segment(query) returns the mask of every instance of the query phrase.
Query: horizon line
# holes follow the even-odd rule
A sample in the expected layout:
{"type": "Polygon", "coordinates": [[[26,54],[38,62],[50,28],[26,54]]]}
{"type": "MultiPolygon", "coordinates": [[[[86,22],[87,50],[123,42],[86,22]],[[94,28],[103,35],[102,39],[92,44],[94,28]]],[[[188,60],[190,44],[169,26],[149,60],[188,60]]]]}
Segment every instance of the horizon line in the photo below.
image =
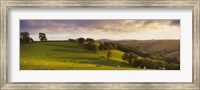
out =
{"type": "MultiPolygon", "coordinates": [[[[140,41],[151,40],[181,40],[179,39],[121,39],[117,40],[109,39],[93,39],[97,41],[100,40],[107,40],[116,41],[129,40],[136,40],[140,41]]],[[[69,41],[67,40],[46,40],[49,41],[69,41]]],[[[41,41],[39,40],[33,40],[36,41],[41,41]]],[[[79,39],[77,38],[78,39],[73,39],[75,40],[79,39]]],[[[86,37],[85,39],[87,39],[86,37]]]]}

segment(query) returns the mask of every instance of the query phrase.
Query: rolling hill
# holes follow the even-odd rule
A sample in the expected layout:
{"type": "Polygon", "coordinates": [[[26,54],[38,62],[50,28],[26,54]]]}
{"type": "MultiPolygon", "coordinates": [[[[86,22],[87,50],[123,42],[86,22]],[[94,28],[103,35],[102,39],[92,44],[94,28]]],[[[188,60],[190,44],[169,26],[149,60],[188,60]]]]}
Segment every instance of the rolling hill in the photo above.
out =
{"type": "Polygon", "coordinates": [[[155,51],[158,51],[172,49],[179,49],[180,45],[180,40],[123,40],[121,41],[114,41],[118,44],[120,44],[132,47],[137,46],[142,47],[144,50],[149,51],[153,51],[151,50],[155,51]]]}
{"type": "Polygon", "coordinates": [[[21,44],[20,47],[20,70],[127,70],[142,69],[140,68],[134,68],[127,64],[122,60],[121,59],[122,54],[124,53],[118,50],[111,50],[112,54],[112,58],[108,60],[106,57],[107,51],[100,51],[97,53],[93,53],[86,49],[84,45],[74,42],[41,42],[43,43],[38,42],[37,43],[33,43],[21,44]],[[98,65],[102,65],[99,68],[98,65]]]}
{"type": "Polygon", "coordinates": [[[117,40],[119,41],[106,39],[102,39],[97,41],[104,42],[114,42],[118,44],[131,47],[135,47],[137,46],[141,47],[144,51],[151,52],[167,51],[166,55],[163,57],[170,58],[178,58],[176,59],[180,60],[180,40],[117,40]]]}

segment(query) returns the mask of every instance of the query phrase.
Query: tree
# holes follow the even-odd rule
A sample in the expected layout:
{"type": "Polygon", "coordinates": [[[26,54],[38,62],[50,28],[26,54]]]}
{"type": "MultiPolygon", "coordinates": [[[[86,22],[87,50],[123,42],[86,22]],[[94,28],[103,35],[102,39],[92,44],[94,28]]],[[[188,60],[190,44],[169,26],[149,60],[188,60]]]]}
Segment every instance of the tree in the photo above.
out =
{"type": "Polygon", "coordinates": [[[122,57],[122,60],[128,61],[129,64],[132,65],[134,61],[139,59],[139,56],[132,52],[126,53],[128,52],[125,52],[122,57]]]}
{"type": "Polygon", "coordinates": [[[81,37],[82,38],[78,38],[78,42],[83,44],[85,40],[85,39],[81,37]]]}
{"type": "Polygon", "coordinates": [[[122,57],[122,60],[128,60],[130,56],[129,55],[127,52],[125,52],[122,57]]]}
{"type": "Polygon", "coordinates": [[[122,45],[119,44],[117,47],[118,50],[125,52],[131,52],[132,51],[129,47],[122,45]]]}
{"type": "Polygon", "coordinates": [[[97,53],[99,49],[99,47],[98,46],[94,44],[93,46],[92,44],[92,51],[95,53],[97,53]]]}
{"type": "Polygon", "coordinates": [[[72,39],[68,39],[69,42],[74,42],[76,40],[72,39]]]}
{"type": "Polygon", "coordinates": [[[89,42],[95,42],[95,40],[91,38],[87,38],[86,41],[89,42]]]}
{"type": "Polygon", "coordinates": [[[113,47],[111,43],[108,43],[109,50],[113,50],[113,47]]]}
{"type": "Polygon", "coordinates": [[[90,50],[94,52],[95,53],[97,53],[99,49],[98,45],[94,45],[96,44],[93,42],[88,42],[90,43],[86,44],[88,50],[90,50]]]}
{"type": "Polygon", "coordinates": [[[112,54],[110,50],[107,52],[107,57],[108,59],[112,57],[112,54]]]}
{"type": "Polygon", "coordinates": [[[131,56],[133,60],[138,60],[139,58],[140,57],[136,54],[132,52],[128,53],[130,54],[130,58],[131,56]]]}
{"type": "Polygon", "coordinates": [[[47,38],[45,33],[39,33],[39,38],[41,42],[43,42],[47,41],[47,38]]]}
{"type": "Polygon", "coordinates": [[[137,67],[137,66],[141,66],[142,64],[142,60],[138,59],[139,60],[134,60],[133,65],[137,67]]]}
{"type": "Polygon", "coordinates": [[[21,32],[20,35],[20,43],[27,43],[31,41],[32,40],[34,39],[30,38],[30,34],[27,32],[21,32]]]}
{"type": "Polygon", "coordinates": [[[31,37],[29,42],[34,42],[34,41],[31,37]]]}
{"type": "Polygon", "coordinates": [[[111,42],[111,44],[113,48],[113,49],[117,49],[117,47],[116,43],[111,42]]]}
{"type": "Polygon", "coordinates": [[[136,49],[138,51],[143,51],[143,48],[139,46],[135,46],[134,49],[136,49]]]}
{"type": "Polygon", "coordinates": [[[129,53],[125,52],[122,57],[122,60],[128,61],[131,66],[132,63],[132,58],[129,53]]]}
{"type": "Polygon", "coordinates": [[[148,58],[144,58],[134,61],[134,66],[145,66],[147,68],[156,69],[163,68],[167,68],[165,67],[169,68],[171,66],[167,66],[168,64],[168,63],[162,60],[156,60],[148,58]]]}
{"type": "Polygon", "coordinates": [[[100,43],[99,50],[105,50],[105,47],[103,43],[100,43]]]}
{"type": "Polygon", "coordinates": [[[105,50],[113,50],[112,44],[109,42],[105,42],[104,45],[105,46],[105,50]]]}

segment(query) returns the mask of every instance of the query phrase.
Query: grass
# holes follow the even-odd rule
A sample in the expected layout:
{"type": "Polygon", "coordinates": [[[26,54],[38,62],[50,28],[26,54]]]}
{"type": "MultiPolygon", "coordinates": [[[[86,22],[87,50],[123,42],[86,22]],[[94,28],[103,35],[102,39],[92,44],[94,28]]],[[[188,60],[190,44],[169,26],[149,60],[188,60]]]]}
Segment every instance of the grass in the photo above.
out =
{"type": "Polygon", "coordinates": [[[112,50],[112,58],[109,59],[105,58],[107,53],[107,51],[100,51],[97,53],[93,53],[87,50],[84,45],[74,42],[45,42],[41,43],[35,43],[21,44],[20,49],[20,69],[23,70],[133,70],[142,69],[140,68],[136,68],[130,67],[127,63],[120,59],[123,54],[123,52],[116,50],[112,50]],[[104,65],[101,67],[97,67],[97,63],[99,65],[104,65]],[[119,67],[116,66],[121,66],[119,67]]]}

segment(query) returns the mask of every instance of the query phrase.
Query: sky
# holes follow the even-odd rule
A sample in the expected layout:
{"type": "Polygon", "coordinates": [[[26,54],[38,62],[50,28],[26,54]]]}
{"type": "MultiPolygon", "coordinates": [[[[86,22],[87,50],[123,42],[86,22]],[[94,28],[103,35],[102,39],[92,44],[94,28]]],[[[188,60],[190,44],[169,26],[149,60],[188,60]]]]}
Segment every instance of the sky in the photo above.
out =
{"type": "Polygon", "coordinates": [[[180,20],[144,20],[140,19],[110,20],[30,20],[26,19],[28,20],[20,20],[20,32],[28,32],[30,33],[30,37],[36,41],[40,40],[38,38],[38,34],[41,33],[45,33],[47,37],[48,40],[59,40],[76,39],[80,37],[87,38],[92,38],[96,40],[101,39],[122,40],[131,40],[133,39],[138,40],[142,40],[163,39],[180,39],[180,20]]]}

